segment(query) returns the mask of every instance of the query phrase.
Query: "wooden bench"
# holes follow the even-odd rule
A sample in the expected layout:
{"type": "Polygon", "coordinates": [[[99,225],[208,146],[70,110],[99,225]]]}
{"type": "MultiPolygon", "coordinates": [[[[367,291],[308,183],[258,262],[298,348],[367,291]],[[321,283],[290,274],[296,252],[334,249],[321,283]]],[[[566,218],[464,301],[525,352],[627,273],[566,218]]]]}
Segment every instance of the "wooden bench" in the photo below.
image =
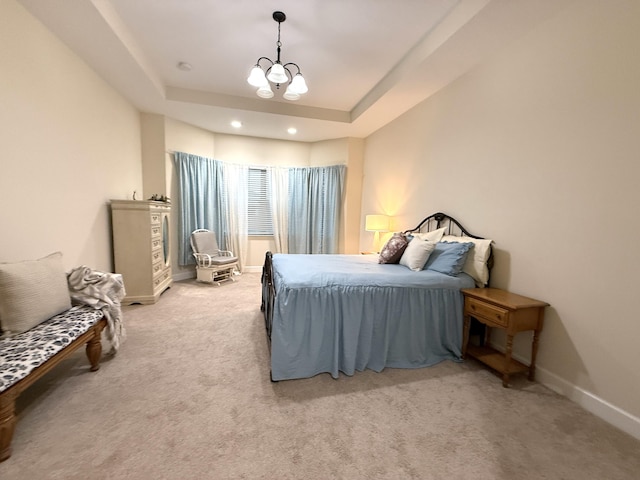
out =
{"type": "Polygon", "coordinates": [[[98,371],[102,351],[101,334],[107,323],[102,311],[86,306],[76,306],[47,320],[25,332],[6,338],[0,339],[0,463],[11,456],[11,443],[16,423],[15,406],[16,400],[23,391],[82,346],[86,344],[86,354],[90,363],[90,371],[98,371]]]}

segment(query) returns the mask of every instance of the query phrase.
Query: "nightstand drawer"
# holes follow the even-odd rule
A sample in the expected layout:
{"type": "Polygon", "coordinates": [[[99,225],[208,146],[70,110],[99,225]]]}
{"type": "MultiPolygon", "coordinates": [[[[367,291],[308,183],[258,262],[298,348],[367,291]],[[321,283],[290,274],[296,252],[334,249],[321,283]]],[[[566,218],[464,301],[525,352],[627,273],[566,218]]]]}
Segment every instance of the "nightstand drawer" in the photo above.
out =
{"type": "Polygon", "coordinates": [[[494,324],[506,327],[508,324],[508,319],[509,311],[472,298],[467,297],[465,300],[465,313],[478,318],[480,320],[485,320],[494,324]]]}

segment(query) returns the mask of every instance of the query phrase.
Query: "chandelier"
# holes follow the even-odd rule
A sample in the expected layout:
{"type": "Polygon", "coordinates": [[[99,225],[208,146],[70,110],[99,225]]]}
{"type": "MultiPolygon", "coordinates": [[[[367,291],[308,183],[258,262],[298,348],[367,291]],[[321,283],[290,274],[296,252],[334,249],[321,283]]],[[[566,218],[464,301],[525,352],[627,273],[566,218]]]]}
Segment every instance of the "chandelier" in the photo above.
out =
{"type": "Polygon", "coordinates": [[[282,64],[280,58],[281,49],[280,32],[281,23],[286,20],[286,15],[280,11],[274,11],[273,18],[278,24],[277,57],[275,62],[266,57],[260,57],[251,71],[247,80],[250,85],[258,88],[257,95],[262,98],[272,98],[274,95],[269,82],[273,83],[278,90],[282,84],[288,83],[286,90],[282,98],[289,100],[294,101],[299,99],[301,95],[307,92],[308,88],[297,64],[291,62],[282,64]],[[269,63],[266,73],[260,63],[263,60],[269,63]],[[289,68],[295,67],[297,71],[294,76],[289,68]]]}

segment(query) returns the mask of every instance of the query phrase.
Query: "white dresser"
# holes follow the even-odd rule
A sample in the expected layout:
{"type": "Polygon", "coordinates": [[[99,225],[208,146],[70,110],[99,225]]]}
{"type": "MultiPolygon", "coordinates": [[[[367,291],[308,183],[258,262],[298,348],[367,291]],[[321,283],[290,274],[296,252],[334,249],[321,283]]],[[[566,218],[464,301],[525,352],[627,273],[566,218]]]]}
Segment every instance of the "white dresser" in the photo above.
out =
{"type": "Polygon", "coordinates": [[[169,241],[169,228],[170,204],[156,201],[111,200],[113,243],[115,271],[123,276],[126,294],[121,304],[126,305],[135,303],[146,304],[155,303],[163,291],[170,287],[172,283],[169,241]]]}

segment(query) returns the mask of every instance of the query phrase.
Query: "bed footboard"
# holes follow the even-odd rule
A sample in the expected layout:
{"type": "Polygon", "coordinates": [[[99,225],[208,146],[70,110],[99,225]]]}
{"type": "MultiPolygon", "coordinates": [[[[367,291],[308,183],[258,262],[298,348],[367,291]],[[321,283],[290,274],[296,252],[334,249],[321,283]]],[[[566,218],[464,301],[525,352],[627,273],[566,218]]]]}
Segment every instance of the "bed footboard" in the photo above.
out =
{"type": "Polygon", "coordinates": [[[264,314],[265,324],[267,337],[270,343],[271,335],[271,331],[273,316],[273,309],[275,294],[275,288],[273,282],[272,252],[268,251],[265,256],[265,261],[263,266],[261,283],[262,281],[262,298],[261,309],[264,314]]]}

